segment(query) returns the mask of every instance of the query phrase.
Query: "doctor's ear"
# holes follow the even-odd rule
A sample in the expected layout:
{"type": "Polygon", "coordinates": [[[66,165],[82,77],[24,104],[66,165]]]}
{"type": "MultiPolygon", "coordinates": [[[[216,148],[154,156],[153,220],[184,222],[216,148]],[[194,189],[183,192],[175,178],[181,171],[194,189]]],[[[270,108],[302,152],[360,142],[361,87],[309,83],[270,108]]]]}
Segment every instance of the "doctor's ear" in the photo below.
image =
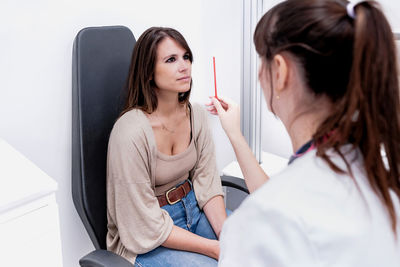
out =
{"type": "Polygon", "coordinates": [[[274,56],[273,61],[273,76],[275,88],[278,93],[282,91],[286,86],[288,81],[288,75],[289,71],[288,69],[290,65],[289,64],[288,59],[280,54],[278,54],[274,56]]]}

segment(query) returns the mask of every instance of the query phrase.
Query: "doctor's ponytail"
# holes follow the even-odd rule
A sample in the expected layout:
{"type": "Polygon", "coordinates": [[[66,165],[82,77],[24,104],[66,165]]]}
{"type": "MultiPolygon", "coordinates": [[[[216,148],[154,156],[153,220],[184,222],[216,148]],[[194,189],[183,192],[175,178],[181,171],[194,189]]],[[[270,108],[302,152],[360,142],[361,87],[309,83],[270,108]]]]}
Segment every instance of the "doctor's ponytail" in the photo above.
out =
{"type": "Polygon", "coordinates": [[[376,6],[377,2],[367,1],[354,5],[354,42],[352,66],[349,78],[348,92],[345,96],[345,112],[342,116],[342,120],[338,127],[338,131],[349,137],[352,144],[360,149],[364,158],[364,163],[368,179],[372,187],[384,203],[387,208],[391,218],[393,231],[396,230],[396,217],[393,203],[389,192],[390,188],[400,197],[400,172],[399,168],[400,158],[400,105],[398,71],[398,61],[395,48],[394,37],[388,22],[382,12],[376,6]]]}

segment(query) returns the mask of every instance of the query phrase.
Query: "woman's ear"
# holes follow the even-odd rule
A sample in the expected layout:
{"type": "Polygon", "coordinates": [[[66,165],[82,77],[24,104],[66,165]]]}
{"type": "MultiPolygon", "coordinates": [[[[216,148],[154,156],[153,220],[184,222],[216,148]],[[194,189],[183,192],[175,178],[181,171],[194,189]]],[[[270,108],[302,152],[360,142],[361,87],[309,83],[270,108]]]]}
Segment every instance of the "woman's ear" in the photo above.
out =
{"type": "Polygon", "coordinates": [[[279,95],[280,92],[286,88],[288,80],[288,68],[289,68],[287,60],[280,54],[276,54],[278,55],[275,55],[273,60],[274,70],[273,72],[275,89],[278,95],[279,95]]]}

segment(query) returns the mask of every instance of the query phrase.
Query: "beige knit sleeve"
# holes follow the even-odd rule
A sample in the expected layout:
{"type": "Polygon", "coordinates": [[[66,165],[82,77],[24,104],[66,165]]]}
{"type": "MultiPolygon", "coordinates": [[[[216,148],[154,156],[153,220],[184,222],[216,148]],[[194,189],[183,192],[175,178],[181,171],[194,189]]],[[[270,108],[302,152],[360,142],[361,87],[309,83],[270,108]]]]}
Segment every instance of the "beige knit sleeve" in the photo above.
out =
{"type": "Polygon", "coordinates": [[[108,231],[107,244],[108,248],[119,254],[128,258],[137,254],[142,254],[148,252],[162,244],[168,237],[172,230],[173,222],[168,213],[164,210],[160,208],[152,187],[150,177],[150,157],[146,141],[146,137],[138,126],[131,123],[126,123],[122,122],[117,122],[112,131],[109,142],[107,165],[107,193],[108,231]]]}
{"type": "Polygon", "coordinates": [[[195,137],[197,140],[197,150],[199,150],[199,156],[198,163],[193,173],[192,180],[195,194],[200,208],[202,209],[207,202],[212,198],[218,195],[224,195],[222,189],[221,180],[217,169],[216,162],[215,150],[212,136],[208,122],[207,114],[201,106],[195,104],[193,106],[195,125],[198,133],[195,137]]]}

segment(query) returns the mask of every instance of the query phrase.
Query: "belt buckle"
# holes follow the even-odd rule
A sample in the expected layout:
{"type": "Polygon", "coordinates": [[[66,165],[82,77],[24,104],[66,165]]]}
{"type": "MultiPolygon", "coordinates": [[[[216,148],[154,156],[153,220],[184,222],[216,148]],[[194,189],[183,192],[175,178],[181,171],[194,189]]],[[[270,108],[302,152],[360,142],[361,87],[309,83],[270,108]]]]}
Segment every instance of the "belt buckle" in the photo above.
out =
{"type": "Polygon", "coordinates": [[[170,189],[165,193],[166,199],[168,203],[168,204],[172,205],[178,203],[180,201],[182,200],[180,199],[179,199],[175,201],[171,202],[173,201],[170,201],[169,197],[169,193],[177,188],[175,187],[174,187],[170,189]]]}

